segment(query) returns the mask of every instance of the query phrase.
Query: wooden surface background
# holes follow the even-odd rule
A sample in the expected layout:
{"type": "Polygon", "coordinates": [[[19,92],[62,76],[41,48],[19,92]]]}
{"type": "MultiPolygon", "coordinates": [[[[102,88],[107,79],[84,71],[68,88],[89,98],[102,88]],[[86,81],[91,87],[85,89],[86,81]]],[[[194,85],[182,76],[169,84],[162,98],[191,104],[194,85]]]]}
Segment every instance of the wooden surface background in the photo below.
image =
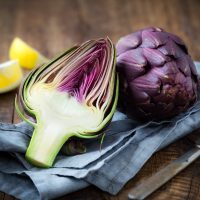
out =
{"type": "MultiPolygon", "coordinates": [[[[8,48],[13,38],[17,36],[21,38],[50,58],[56,54],[76,43],[82,42],[88,39],[108,36],[115,42],[122,36],[138,29],[150,26],[158,26],[178,35],[184,39],[194,60],[200,60],[200,0],[101,0],[31,0],[0,0],[0,62],[8,60],[8,48]]],[[[123,190],[116,196],[112,196],[92,186],[61,198],[63,200],[123,200],[127,199],[128,190],[155,172],[193,146],[193,141],[200,132],[199,131],[171,145],[167,148],[155,154],[143,168],[135,178],[127,183],[123,190]]],[[[150,200],[200,200],[200,158],[198,160],[174,178],[164,186],[148,198],[150,200]]],[[[0,122],[6,122],[15,123],[19,121],[14,108],[14,98],[16,91],[0,95],[0,122]]],[[[0,200],[15,199],[6,194],[0,193],[0,200]]]]}

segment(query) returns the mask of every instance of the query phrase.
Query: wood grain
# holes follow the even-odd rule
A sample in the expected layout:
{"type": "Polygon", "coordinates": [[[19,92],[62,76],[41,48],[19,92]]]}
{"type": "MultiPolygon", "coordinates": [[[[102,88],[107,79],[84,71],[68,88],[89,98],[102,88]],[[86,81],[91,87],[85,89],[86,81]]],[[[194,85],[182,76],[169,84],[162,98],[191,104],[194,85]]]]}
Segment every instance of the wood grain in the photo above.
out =
{"type": "MultiPolygon", "coordinates": [[[[11,40],[16,36],[20,37],[45,55],[50,58],[54,56],[61,51],[68,48],[74,44],[82,42],[88,39],[108,36],[115,42],[122,36],[138,29],[151,26],[159,26],[182,37],[187,44],[193,59],[200,60],[200,0],[167,0],[163,1],[159,0],[104,0],[100,1],[96,0],[61,0],[57,1],[51,0],[14,0],[0,0],[0,63],[8,59],[8,51],[11,40]]],[[[94,200],[126,200],[129,189],[157,171],[172,160],[175,159],[192,146],[195,139],[200,132],[196,131],[195,133],[171,145],[165,149],[155,154],[150,160],[142,169],[133,180],[129,181],[121,192],[116,196],[112,196],[92,186],[80,191],[65,196],[59,199],[66,200],[94,200]]],[[[200,158],[198,160],[149,197],[148,200],[200,200],[200,158]]],[[[0,96],[0,122],[16,123],[20,122],[14,110],[14,98],[16,91],[14,91],[0,96]]],[[[0,193],[0,200],[15,199],[6,194],[0,193]]]]}

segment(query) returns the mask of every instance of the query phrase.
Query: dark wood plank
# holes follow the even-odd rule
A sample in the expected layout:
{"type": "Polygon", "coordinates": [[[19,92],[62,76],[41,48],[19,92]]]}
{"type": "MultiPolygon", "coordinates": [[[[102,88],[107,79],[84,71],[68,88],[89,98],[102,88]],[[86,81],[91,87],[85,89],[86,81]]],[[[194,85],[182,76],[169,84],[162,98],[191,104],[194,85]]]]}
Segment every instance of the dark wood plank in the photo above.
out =
{"type": "MultiPolygon", "coordinates": [[[[5,1],[1,2],[4,5],[0,6],[0,30],[1,28],[0,39],[1,44],[0,53],[0,62],[2,62],[8,60],[8,54],[9,44],[11,41],[13,36],[14,36],[13,32],[14,28],[14,24],[15,12],[9,12],[9,10],[13,9],[13,7],[14,5],[10,3],[6,3],[5,1]]],[[[3,122],[12,122],[13,110],[14,109],[13,104],[13,98],[15,94],[15,92],[10,92],[6,94],[0,94],[0,121],[3,122]]]]}
{"type": "MultiPolygon", "coordinates": [[[[14,8],[15,6],[15,2],[14,4],[10,2],[2,2],[1,0],[0,13],[0,30],[1,28],[0,39],[1,44],[0,53],[0,61],[2,62],[8,60],[8,53],[9,45],[11,41],[14,36],[14,32],[15,16],[16,13],[14,8]]],[[[0,94],[0,122],[4,122],[11,123],[13,122],[14,106],[14,98],[16,91],[13,91],[6,94],[0,94]]],[[[0,193],[0,200],[11,200],[15,198],[1,192],[0,193]]]]}
{"type": "MultiPolygon", "coordinates": [[[[8,48],[11,41],[15,36],[20,37],[45,55],[50,58],[61,51],[73,45],[73,44],[82,42],[88,39],[108,36],[115,42],[122,36],[133,31],[149,26],[157,26],[162,27],[168,31],[175,33],[184,39],[188,46],[192,56],[195,60],[200,60],[200,39],[199,35],[200,29],[200,0],[167,0],[163,1],[159,0],[104,0],[100,1],[94,0],[61,0],[57,1],[49,0],[34,1],[18,0],[0,0],[0,40],[1,44],[0,53],[0,61],[2,62],[8,59],[8,48]]],[[[109,195],[92,186],[80,191],[65,196],[59,199],[65,200],[72,199],[77,200],[81,199],[91,200],[95,199],[108,200],[122,200],[127,199],[128,190],[143,180],[157,171],[163,166],[176,158],[192,146],[192,142],[196,137],[194,133],[194,136],[187,137],[182,140],[155,154],[133,180],[129,181],[121,192],[116,196],[109,195]]],[[[152,200],[180,200],[184,199],[191,200],[200,200],[200,160],[198,160],[147,199],[152,200]]],[[[13,102],[15,94],[15,91],[0,96],[0,122],[20,122],[14,110],[13,102]]],[[[0,194],[0,200],[11,198],[7,195],[0,194]]]]}
{"type": "Polygon", "coordinates": [[[0,200],[4,200],[4,198],[5,194],[2,192],[0,192],[0,200]]]}
{"type": "Polygon", "coordinates": [[[4,200],[15,200],[15,198],[9,195],[5,194],[4,200]]]}

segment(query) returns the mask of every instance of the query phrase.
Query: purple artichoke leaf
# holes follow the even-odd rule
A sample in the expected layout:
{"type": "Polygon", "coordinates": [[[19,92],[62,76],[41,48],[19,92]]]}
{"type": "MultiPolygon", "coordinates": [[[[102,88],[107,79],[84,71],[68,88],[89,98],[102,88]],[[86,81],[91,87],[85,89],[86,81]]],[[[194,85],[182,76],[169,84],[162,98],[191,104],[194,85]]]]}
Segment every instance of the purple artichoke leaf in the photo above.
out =
{"type": "Polygon", "coordinates": [[[142,41],[141,36],[142,35],[138,32],[139,33],[134,33],[126,36],[120,39],[116,45],[117,50],[118,48],[117,55],[117,56],[129,50],[134,49],[140,45],[142,41]]]}

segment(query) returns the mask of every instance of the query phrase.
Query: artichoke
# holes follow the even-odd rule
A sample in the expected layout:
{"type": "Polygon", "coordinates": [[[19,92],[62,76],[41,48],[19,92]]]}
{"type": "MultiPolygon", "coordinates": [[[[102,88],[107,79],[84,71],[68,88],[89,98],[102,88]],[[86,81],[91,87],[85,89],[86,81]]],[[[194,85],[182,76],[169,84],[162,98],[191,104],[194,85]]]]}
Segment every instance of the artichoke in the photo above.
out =
{"type": "Polygon", "coordinates": [[[159,28],[146,28],[121,38],[116,45],[117,55],[117,71],[119,72],[120,80],[120,101],[121,109],[128,113],[130,116],[145,120],[160,120],[172,117],[184,111],[196,101],[197,97],[197,90],[199,81],[196,69],[185,44],[180,38],[159,28]]]}
{"type": "Polygon", "coordinates": [[[16,102],[16,108],[20,117],[35,127],[26,155],[27,160],[36,166],[43,167],[51,167],[54,161],[56,156],[66,141],[73,136],[81,138],[93,138],[98,136],[102,130],[110,122],[116,108],[118,97],[118,80],[115,68],[115,49],[110,39],[106,38],[107,39],[91,40],[79,46],[70,49],[55,59],[31,72],[21,86],[16,102]]]}

